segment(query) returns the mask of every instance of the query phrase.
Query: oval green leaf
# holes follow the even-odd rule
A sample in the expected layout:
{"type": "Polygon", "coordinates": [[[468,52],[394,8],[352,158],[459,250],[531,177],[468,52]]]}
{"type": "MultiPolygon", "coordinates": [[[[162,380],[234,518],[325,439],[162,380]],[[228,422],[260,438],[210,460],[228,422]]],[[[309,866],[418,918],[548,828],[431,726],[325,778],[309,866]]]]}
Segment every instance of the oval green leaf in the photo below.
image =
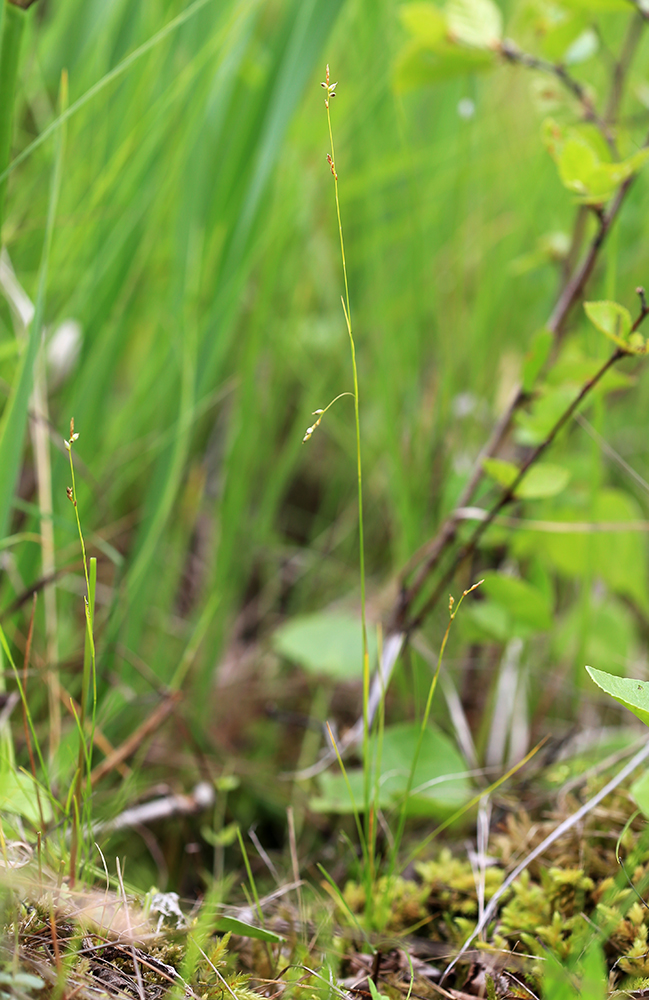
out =
{"type": "Polygon", "coordinates": [[[612,301],[584,302],[584,309],[589,320],[603,333],[619,346],[628,349],[628,338],[632,325],[630,313],[624,306],[612,301]]]}
{"type": "Polygon", "coordinates": [[[639,718],[645,725],[649,726],[649,682],[636,679],[624,678],[587,666],[587,671],[594,682],[603,690],[639,718]]]}
{"type": "MultiPolygon", "coordinates": [[[[472,792],[471,780],[465,776],[467,763],[448,737],[433,725],[429,725],[425,732],[413,780],[411,792],[406,808],[409,815],[430,816],[439,819],[445,818],[470,799],[472,792]]],[[[419,737],[419,724],[401,723],[385,728],[381,753],[381,775],[379,781],[378,807],[385,809],[400,806],[406,791],[411,765],[419,737]]],[[[356,809],[363,811],[365,778],[361,768],[346,771],[347,782],[342,774],[333,772],[322,775],[320,779],[320,794],[310,801],[310,808],[317,812],[348,814],[354,810],[349,793],[350,787],[356,809]]],[[[374,773],[370,784],[374,790],[374,773]]]]}
{"type": "Polygon", "coordinates": [[[453,39],[475,48],[494,48],[501,42],[503,30],[502,17],[499,7],[491,0],[449,0],[445,9],[446,16],[450,33],[453,39]]]}
{"type": "Polygon", "coordinates": [[[503,608],[513,622],[535,631],[549,630],[552,626],[552,610],[549,601],[541,591],[525,580],[495,572],[488,572],[483,575],[484,582],[480,590],[488,599],[503,608]]]}
{"type": "MultiPolygon", "coordinates": [[[[276,652],[301,666],[309,672],[328,676],[336,680],[356,679],[362,676],[363,664],[362,634],[360,619],[347,613],[325,611],[292,619],[277,629],[272,638],[272,645],[276,652]]],[[[370,629],[368,636],[370,663],[376,657],[376,638],[370,629]]]]}
{"type": "MultiPolygon", "coordinates": [[[[529,469],[515,491],[515,495],[522,499],[537,499],[551,497],[556,495],[563,491],[570,479],[570,473],[568,469],[551,463],[537,463],[529,469]]],[[[488,475],[505,488],[511,487],[520,472],[514,464],[498,459],[486,459],[482,464],[488,475]]]]}
{"type": "Polygon", "coordinates": [[[495,64],[495,56],[494,52],[460,46],[444,40],[435,45],[429,45],[415,39],[406,45],[399,55],[395,64],[394,85],[398,93],[419,87],[435,84],[452,78],[490,70],[495,64]]]}
{"type": "Polygon", "coordinates": [[[435,45],[443,40],[446,36],[447,26],[446,20],[442,12],[433,3],[421,2],[406,3],[399,8],[399,16],[402,23],[412,36],[424,45],[435,45]]]}

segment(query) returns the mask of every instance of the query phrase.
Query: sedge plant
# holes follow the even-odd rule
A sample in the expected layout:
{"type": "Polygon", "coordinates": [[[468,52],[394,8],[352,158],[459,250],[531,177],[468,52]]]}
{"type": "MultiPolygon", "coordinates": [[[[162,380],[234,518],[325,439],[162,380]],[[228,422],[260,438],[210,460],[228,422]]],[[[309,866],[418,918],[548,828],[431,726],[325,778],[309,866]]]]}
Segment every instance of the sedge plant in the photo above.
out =
{"type": "MultiPolygon", "coordinates": [[[[366,902],[366,917],[370,925],[381,919],[374,904],[373,887],[377,877],[377,846],[381,743],[384,724],[384,690],[379,713],[376,753],[370,753],[370,672],[366,609],[366,582],[364,546],[362,461],[359,406],[359,388],[355,341],[353,333],[349,289],[330,104],[336,94],[337,83],[330,81],[330,69],[327,63],[325,78],[321,85],[325,91],[325,101],[330,147],[327,159],[333,179],[344,289],[341,301],[349,341],[353,378],[353,392],[341,392],[325,407],[312,411],[317,420],[304,432],[303,443],[310,439],[328,410],[343,396],[351,395],[354,401],[358,502],[359,561],[362,639],[363,736],[362,740],[363,768],[363,823],[360,817],[343,759],[329,725],[328,734],[349,793],[361,851],[362,873],[366,902]]],[[[456,607],[452,595],[449,602],[449,620],[441,644],[436,668],[430,684],[426,703],[399,813],[397,831],[390,850],[387,872],[388,882],[393,878],[406,824],[408,801],[412,791],[416,767],[430,716],[443,656],[454,619],[464,599],[481,584],[477,583],[464,591],[456,607]]],[[[319,866],[334,896],[346,911],[351,913],[335,884],[323,868],[319,866]]],[[[462,814],[474,804],[470,803],[458,813],[462,814]]],[[[379,641],[379,661],[381,656],[381,645],[379,641]]]]}
{"type": "MultiPolygon", "coordinates": [[[[333,178],[344,287],[344,295],[341,300],[349,340],[353,378],[353,393],[344,392],[335,397],[325,408],[316,410],[313,415],[319,418],[306,431],[303,441],[308,441],[326,413],[336,401],[346,395],[353,395],[356,438],[360,587],[363,668],[363,752],[365,761],[369,760],[369,708],[370,672],[366,614],[366,587],[364,543],[362,463],[360,427],[358,375],[355,344],[352,326],[350,301],[339,193],[330,105],[336,94],[337,82],[330,83],[330,69],[327,63],[325,77],[321,85],[325,91],[325,105],[331,151],[326,156],[333,178]]],[[[370,772],[366,767],[364,789],[365,821],[365,837],[369,834],[370,789],[370,772]]]]}

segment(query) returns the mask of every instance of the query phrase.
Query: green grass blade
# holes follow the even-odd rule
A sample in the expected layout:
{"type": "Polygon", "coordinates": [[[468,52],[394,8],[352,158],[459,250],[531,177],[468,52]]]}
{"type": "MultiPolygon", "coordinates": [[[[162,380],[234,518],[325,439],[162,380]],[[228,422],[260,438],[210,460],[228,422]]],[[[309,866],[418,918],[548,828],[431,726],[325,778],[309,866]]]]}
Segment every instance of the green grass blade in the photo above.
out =
{"type": "MultiPolygon", "coordinates": [[[[13,392],[3,412],[0,424],[0,467],[3,471],[2,481],[0,485],[0,540],[7,535],[12,500],[19,471],[24,436],[27,422],[29,401],[33,385],[34,369],[42,334],[50,257],[62,172],[65,143],[65,130],[59,132],[51,178],[47,220],[39,273],[39,281],[34,314],[29,330],[26,344],[21,358],[13,392]]],[[[62,102],[67,100],[67,78],[64,74],[61,85],[62,102]]]]}

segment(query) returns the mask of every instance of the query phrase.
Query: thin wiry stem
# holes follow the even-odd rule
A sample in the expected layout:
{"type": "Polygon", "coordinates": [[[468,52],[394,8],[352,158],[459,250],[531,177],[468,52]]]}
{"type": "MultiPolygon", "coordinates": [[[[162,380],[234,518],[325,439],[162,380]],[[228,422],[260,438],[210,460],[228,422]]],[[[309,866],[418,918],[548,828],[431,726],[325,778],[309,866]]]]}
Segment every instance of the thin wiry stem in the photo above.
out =
{"type": "Polygon", "coordinates": [[[328,158],[334,180],[335,197],[345,291],[345,297],[341,298],[349,337],[353,372],[357,462],[360,578],[363,655],[363,716],[364,720],[363,753],[366,764],[366,823],[369,812],[368,807],[369,803],[369,732],[368,715],[370,676],[366,618],[364,539],[361,447],[360,430],[358,377],[355,346],[352,328],[348,280],[338,189],[338,177],[335,165],[335,151],[330,111],[330,100],[335,94],[335,84],[329,86],[329,67],[327,66],[325,87],[327,94],[325,101],[331,150],[331,154],[328,158]]]}

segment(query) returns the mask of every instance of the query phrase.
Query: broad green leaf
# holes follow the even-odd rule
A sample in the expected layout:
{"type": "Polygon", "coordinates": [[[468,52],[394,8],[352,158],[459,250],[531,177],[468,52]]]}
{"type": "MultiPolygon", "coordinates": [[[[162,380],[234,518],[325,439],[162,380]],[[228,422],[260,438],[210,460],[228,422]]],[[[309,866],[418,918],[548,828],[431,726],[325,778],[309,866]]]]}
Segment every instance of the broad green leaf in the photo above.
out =
{"type": "MultiPolygon", "coordinates": [[[[37,828],[41,826],[41,815],[39,811],[35,783],[28,775],[17,771],[7,770],[3,768],[0,772],[0,815],[5,812],[21,816],[37,828]]],[[[43,817],[47,823],[52,817],[51,804],[45,793],[41,792],[40,797],[43,813],[43,817]]]]}
{"type": "Polygon", "coordinates": [[[516,491],[516,496],[522,499],[530,499],[545,498],[557,495],[566,487],[570,479],[570,471],[564,467],[549,463],[537,463],[531,467],[520,484],[516,491]]]}
{"type": "MultiPolygon", "coordinates": [[[[407,808],[408,814],[441,818],[453,812],[472,796],[471,780],[463,776],[467,769],[467,763],[450,740],[432,724],[425,732],[407,808]]],[[[411,764],[419,735],[419,726],[411,722],[385,727],[381,752],[381,776],[379,782],[379,807],[384,809],[399,806],[406,790],[411,764]]],[[[351,813],[352,807],[346,782],[341,773],[327,773],[320,778],[320,794],[311,800],[310,807],[318,812],[351,813]]],[[[358,768],[346,771],[357,809],[362,811],[364,795],[364,773],[358,768]]]]}
{"type": "Polygon", "coordinates": [[[588,28],[579,35],[569,47],[564,54],[563,61],[566,65],[575,65],[580,64],[586,61],[596,54],[599,48],[599,37],[592,28],[588,28]]]}
{"type": "Polygon", "coordinates": [[[402,92],[419,87],[434,84],[454,77],[468,75],[492,69],[495,64],[495,54],[489,51],[461,46],[445,41],[435,46],[427,46],[416,40],[409,43],[403,48],[396,61],[394,79],[394,84],[397,91],[402,92]]]}
{"type": "Polygon", "coordinates": [[[595,683],[608,694],[638,717],[645,725],[649,726],[649,682],[638,679],[624,678],[594,668],[590,666],[586,666],[587,671],[595,683]]]}
{"type": "MultiPolygon", "coordinates": [[[[336,680],[355,679],[362,676],[363,662],[362,635],[360,619],[348,614],[326,611],[289,620],[274,632],[272,642],[275,650],[288,659],[300,665],[307,671],[328,676],[336,680]]],[[[376,657],[376,640],[372,630],[368,630],[368,639],[370,662],[376,657]]]]}
{"type": "MultiPolygon", "coordinates": [[[[632,614],[626,605],[612,594],[608,594],[602,602],[593,596],[585,608],[583,601],[573,604],[553,629],[551,639],[553,656],[559,661],[573,661],[578,656],[590,663],[606,663],[610,670],[619,675],[626,674],[627,664],[636,653],[636,625],[632,614]]],[[[543,540],[537,536],[538,545],[543,545],[543,540]]]]}
{"type": "Polygon", "coordinates": [[[525,580],[495,572],[483,573],[484,582],[480,590],[490,600],[501,606],[507,613],[515,625],[521,625],[536,631],[542,631],[550,629],[552,625],[552,611],[550,601],[542,592],[525,580]]]}
{"type": "Polygon", "coordinates": [[[483,462],[483,467],[487,474],[500,485],[506,488],[510,486],[515,480],[519,470],[517,466],[510,462],[499,459],[485,459],[483,462]]]}
{"type": "Polygon", "coordinates": [[[626,308],[613,301],[584,302],[584,309],[591,322],[612,341],[626,350],[629,346],[628,339],[632,324],[630,313],[626,308]]]}
{"type": "Polygon", "coordinates": [[[214,923],[214,930],[225,933],[230,932],[239,936],[274,943],[282,943],[285,939],[279,935],[269,930],[251,925],[234,917],[226,916],[219,916],[214,923]]]}
{"type": "Polygon", "coordinates": [[[514,630],[512,619],[506,608],[491,600],[481,600],[473,603],[464,611],[460,620],[460,627],[463,635],[468,632],[467,641],[484,641],[485,637],[499,643],[505,643],[512,637],[514,630]]]}
{"type": "MultiPolygon", "coordinates": [[[[644,610],[649,610],[647,595],[647,551],[644,538],[636,532],[615,531],[592,534],[558,535],[546,534],[538,554],[568,578],[579,578],[588,573],[593,573],[613,591],[633,598],[644,610]]],[[[588,509],[563,508],[554,512],[553,517],[562,521],[589,521],[614,523],[642,519],[643,513],[633,497],[617,489],[605,488],[599,490],[588,509]]]]}
{"type": "MultiPolygon", "coordinates": [[[[598,359],[583,353],[575,343],[566,346],[558,360],[554,364],[547,377],[548,385],[559,387],[573,387],[576,392],[601,369],[602,362],[598,359]]],[[[611,369],[603,378],[594,391],[607,391],[627,387],[631,384],[627,376],[618,369],[611,369]]]]}
{"type": "Polygon", "coordinates": [[[553,333],[544,328],[537,331],[532,338],[529,350],[524,360],[522,381],[524,390],[527,394],[531,391],[538,376],[548,359],[554,339],[553,333]]]}
{"type": "MultiPolygon", "coordinates": [[[[570,472],[563,467],[549,463],[537,463],[530,468],[516,490],[516,496],[522,499],[534,499],[551,497],[561,492],[566,486],[570,478],[570,472]]],[[[511,463],[497,459],[486,459],[483,463],[485,471],[502,486],[507,488],[514,482],[519,472],[518,468],[511,463]]]]}
{"type": "Polygon", "coordinates": [[[579,390],[575,386],[567,385],[541,391],[528,412],[521,411],[516,418],[516,441],[525,445],[535,445],[541,443],[547,436],[566,409],[571,404],[579,390]]]}
{"type": "MultiPolygon", "coordinates": [[[[4,985],[13,986],[18,990],[25,990],[27,991],[44,989],[45,983],[41,978],[25,972],[0,972],[0,984],[4,985]]],[[[14,996],[13,992],[8,995],[14,996]]],[[[7,994],[2,995],[7,996],[7,994]]]]}
{"type": "Polygon", "coordinates": [[[416,40],[427,46],[435,45],[444,40],[447,30],[447,22],[441,10],[432,3],[422,2],[414,2],[402,5],[399,9],[399,16],[403,25],[416,40]]]}
{"type": "Polygon", "coordinates": [[[567,15],[563,20],[555,24],[546,31],[541,42],[541,51],[544,57],[553,61],[563,61],[565,54],[569,48],[587,27],[588,21],[584,12],[580,11],[571,15],[567,15]]]}
{"type": "Polygon", "coordinates": [[[641,168],[649,156],[649,149],[640,150],[627,159],[616,163],[610,162],[610,153],[600,134],[586,124],[565,128],[552,119],[547,119],[543,126],[543,137],[545,145],[557,164],[561,181],[567,189],[578,195],[584,204],[600,204],[606,201],[613,195],[620,185],[641,168]]]}
{"type": "Polygon", "coordinates": [[[571,943],[570,953],[562,961],[550,950],[546,951],[542,974],[542,995],[553,1000],[604,1000],[608,995],[608,975],[599,941],[591,934],[589,939],[571,943]]]}
{"type": "Polygon", "coordinates": [[[454,39],[468,45],[479,48],[491,48],[498,45],[502,39],[502,17],[499,7],[491,0],[448,0],[445,9],[449,30],[454,39]]]}
{"type": "Polygon", "coordinates": [[[589,186],[593,173],[599,165],[599,161],[592,147],[579,136],[571,136],[564,144],[558,159],[559,174],[563,184],[570,190],[581,195],[587,195],[589,191],[589,186]]]}

